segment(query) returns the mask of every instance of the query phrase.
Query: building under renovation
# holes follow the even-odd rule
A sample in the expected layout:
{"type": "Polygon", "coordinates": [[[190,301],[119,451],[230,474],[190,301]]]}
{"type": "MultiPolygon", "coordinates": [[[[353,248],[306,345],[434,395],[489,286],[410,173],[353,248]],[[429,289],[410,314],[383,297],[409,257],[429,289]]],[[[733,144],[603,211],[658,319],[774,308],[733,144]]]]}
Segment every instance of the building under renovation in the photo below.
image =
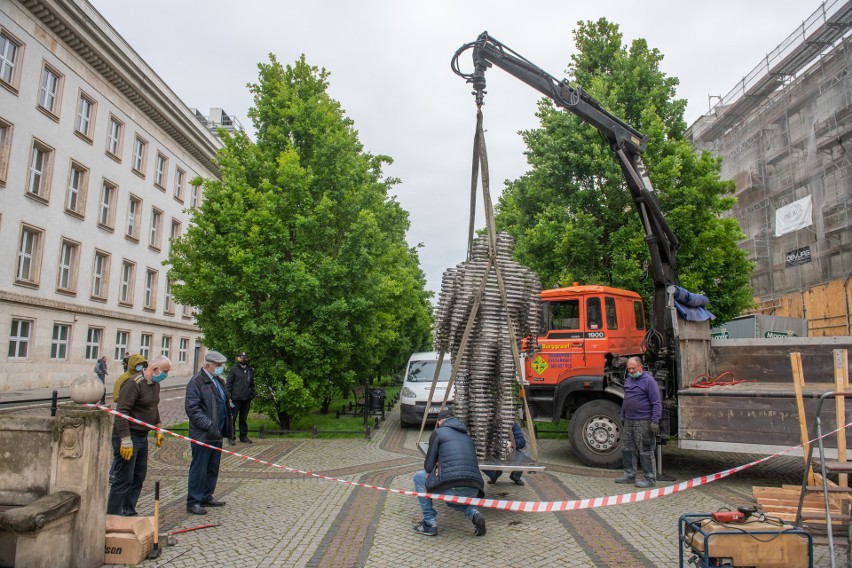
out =
{"type": "Polygon", "coordinates": [[[808,335],[849,335],[852,298],[852,220],[849,213],[852,190],[852,0],[827,0],[716,104],[690,128],[690,138],[697,149],[708,150],[723,158],[722,178],[735,180],[737,204],[729,214],[737,218],[747,238],[741,244],[755,265],[751,281],[758,304],[757,313],[808,319],[808,335]]]}

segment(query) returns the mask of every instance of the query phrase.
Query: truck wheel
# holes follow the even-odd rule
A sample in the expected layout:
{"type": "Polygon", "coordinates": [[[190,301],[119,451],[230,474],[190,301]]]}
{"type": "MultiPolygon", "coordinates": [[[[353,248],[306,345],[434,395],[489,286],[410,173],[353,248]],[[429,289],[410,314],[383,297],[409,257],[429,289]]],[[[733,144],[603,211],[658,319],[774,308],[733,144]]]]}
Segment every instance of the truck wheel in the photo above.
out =
{"type": "Polygon", "coordinates": [[[603,468],[615,468],[622,465],[621,451],[620,406],[613,402],[605,400],[595,400],[582,405],[572,416],[569,423],[569,438],[574,452],[581,462],[587,466],[603,468]]]}

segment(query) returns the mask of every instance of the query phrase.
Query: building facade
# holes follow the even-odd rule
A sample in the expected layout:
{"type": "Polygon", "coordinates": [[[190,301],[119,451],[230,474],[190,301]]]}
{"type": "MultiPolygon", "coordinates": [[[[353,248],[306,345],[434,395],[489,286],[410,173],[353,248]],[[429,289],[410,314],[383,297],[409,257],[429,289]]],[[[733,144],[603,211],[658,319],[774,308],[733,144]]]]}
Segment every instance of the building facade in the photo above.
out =
{"type": "Polygon", "coordinates": [[[172,374],[190,374],[203,347],[191,309],[174,303],[166,265],[171,239],[185,232],[190,219],[187,211],[200,205],[201,187],[192,180],[220,176],[213,158],[221,143],[88,2],[81,0],[0,0],[0,251],[5,262],[0,263],[0,392],[26,388],[66,386],[82,373],[91,373],[97,359],[106,354],[112,381],[122,372],[121,361],[126,353],[165,354],[173,361],[172,374]]]}
{"type": "Polygon", "coordinates": [[[751,281],[758,306],[756,313],[807,319],[809,335],[849,335],[852,330],[850,310],[852,303],[852,219],[849,214],[852,203],[852,14],[852,0],[827,0],[707,113],[690,127],[689,135],[696,148],[709,150],[723,159],[722,178],[735,180],[737,204],[729,214],[738,220],[747,239],[739,245],[747,251],[755,266],[751,281]]]}

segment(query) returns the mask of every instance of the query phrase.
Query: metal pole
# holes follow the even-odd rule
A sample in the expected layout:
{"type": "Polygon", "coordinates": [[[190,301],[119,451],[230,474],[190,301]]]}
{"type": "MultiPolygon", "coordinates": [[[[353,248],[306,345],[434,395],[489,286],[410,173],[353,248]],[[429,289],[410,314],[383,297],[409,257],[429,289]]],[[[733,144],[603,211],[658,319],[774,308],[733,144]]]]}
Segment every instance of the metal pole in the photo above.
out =
{"type": "Polygon", "coordinates": [[[56,416],[57,408],[58,390],[54,390],[53,392],[52,390],[51,407],[51,417],[55,417],[56,416]]]}

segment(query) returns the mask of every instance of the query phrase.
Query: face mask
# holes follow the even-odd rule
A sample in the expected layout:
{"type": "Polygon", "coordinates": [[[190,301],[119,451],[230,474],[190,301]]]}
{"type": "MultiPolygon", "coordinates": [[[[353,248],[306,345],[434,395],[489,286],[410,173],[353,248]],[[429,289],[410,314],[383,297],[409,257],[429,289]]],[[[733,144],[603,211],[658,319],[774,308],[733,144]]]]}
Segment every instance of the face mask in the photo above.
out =
{"type": "Polygon", "coordinates": [[[244,367],[245,366],[247,365],[247,361],[245,360],[241,361],[240,360],[239,364],[244,367]]]}
{"type": "Polygon", "coordinates": [[[135,370],[138,372],[142,372],[145,367],[141,364],[137,365],[136,364],[135,370]]]}
{"type": "Polygon", "coordinates": [[[224,365],[220,366],[215,367],[214,371],[214,375],[217,376],[219,376],[223,374],[224,370],[224,365]]]}
{"type": "Polygon", "coordinates": [[[633,373],[629,373],[629,376],[634,379],[638,379],[643,374],[640,372],[635,372],[633,373]]]}
{"type": "Polygon", "coordinates": [[[160,382],[166,378],[167,378],[168,374],[167,370],[166,372],[161,372],[157,375],[153,375],[152,380],[155,382],[160,382]]]}

